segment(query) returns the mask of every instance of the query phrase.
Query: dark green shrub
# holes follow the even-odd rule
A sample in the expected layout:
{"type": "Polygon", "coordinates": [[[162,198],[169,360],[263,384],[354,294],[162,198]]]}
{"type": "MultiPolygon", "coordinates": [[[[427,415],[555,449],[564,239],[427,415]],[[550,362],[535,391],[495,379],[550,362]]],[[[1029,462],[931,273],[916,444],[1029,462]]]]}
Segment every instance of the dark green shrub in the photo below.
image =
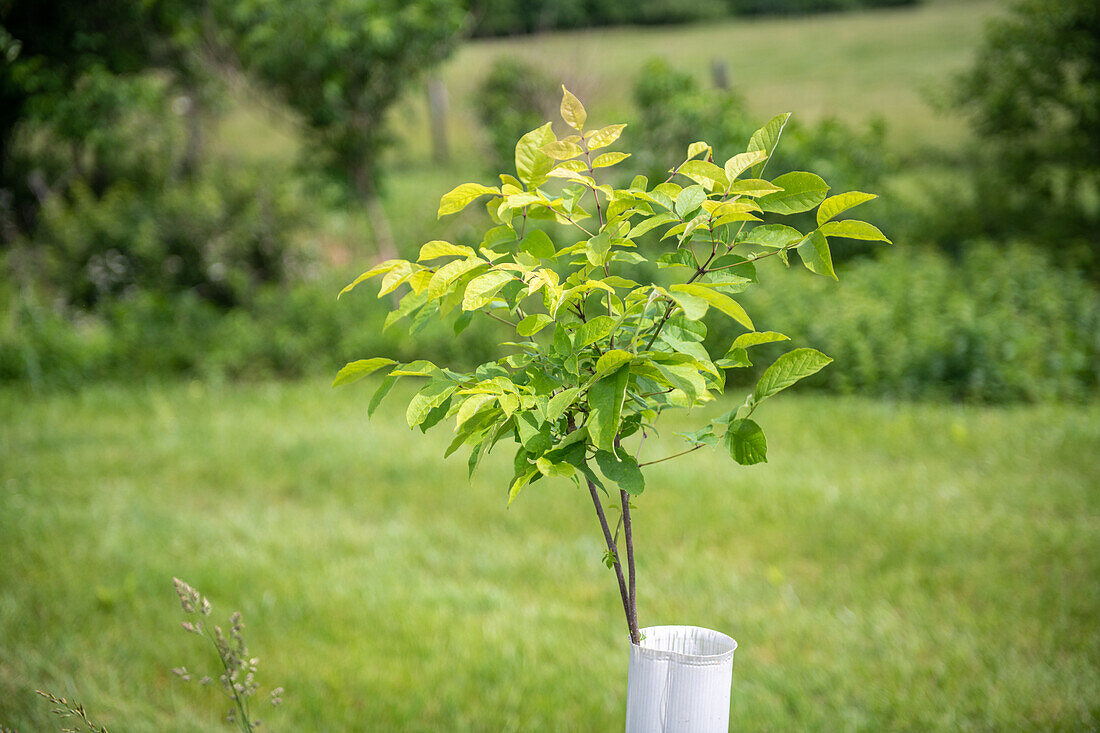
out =
{"type": "MultiPolygon", "coordinates": [[[[692,75],[674,69],[661,59],[652,59],[643,66],[633,89],[633,95],[640,119],[630,127],[636,160],[651,180],[665,180],[676,161],[670,160],[667,151],[686,149],[692,142],[702,139],[710,141],[716,150],[736,150],[760,123],[749,115],[740,96],[734,91],[703,90],[692,75]]],[[[811,126],[789,120],[783,132],[783,143],[768,164],[768,175],[800,170],[817,170],[834,190],[881,189],[886,176],[898,168],[897,158],[886,149],[886,123],[875,119],[861,131],[832,118],[811,126]]],[[[837,262],[872,252],[878,245],[849,241],[832,253],[837,262]]],[[[892,229],[891,217],[882,214],[898,215],[874,201],[875,218],[888,230],[892,229]]],[[[813,228],[812,216],[799,214],[791,217],[789,223],[796,228],[813,228]]]]}
{"type": "Polygon", "coordinates": [[[285,282],[309,257],[299,240],[308,213],[307,203],[298,191],[257,170],[217,170],[197,180],[179,180],[158,188],[139,189],[122,182],[111,186],[98,197],[87,185],[75,185],[69,198],[56,197],[43,208],[29,249],[34,252],[45,281],[71,306],[90,307],[148,292],[166,295],[189,292],[224,309],[241,304],[256,284],[285,282]]]}
{"type": "MultiPolygon", "coordinates": [[[[799,271],[768,273],[770,287],[747,299],[750,310],[769,313],[769,322],[759,326],[787,332],[795,343],[816,343],[836,359],[839,368],[815,376],[816,383],[829,391],[907,397],[934,397],[995,403],[1055,399],[1080,399],[1096,395],[1100,379],[1100,294],[1080,277],[1053,266],[1036,249],[1021,245],[978,244],[967,248],[958,262],[935,252],[892,247],[876,260],[861,260],[843,269],[839,285],[803,277],[799,271]]],[[[710,334],[720,340],[729,335],[710,334]]]]}

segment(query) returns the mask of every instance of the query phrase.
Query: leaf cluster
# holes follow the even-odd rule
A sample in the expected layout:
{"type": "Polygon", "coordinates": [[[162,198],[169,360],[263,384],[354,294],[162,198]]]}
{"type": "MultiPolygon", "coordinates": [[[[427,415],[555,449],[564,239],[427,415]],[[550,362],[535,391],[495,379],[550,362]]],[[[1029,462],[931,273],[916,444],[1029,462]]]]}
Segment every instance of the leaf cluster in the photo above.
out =
{"type": "MultiPolygon", "coordinates": [[[[834,236],[888,242],[873,224],[837,217],[875,197],[858,191],[829,196],[829,186],[813,172],[790,172],[769,181],[762,176],[789,116],[778,115],[753,134],[745,150],[719,164],[707,142],[692,143],[685,158],[658,184],[638,175],[623,189],[601,181],[604,170],[622,164],[628,153],[605,150],[618,141],[625,124],[587,129],[587,113],[581,102],[564,87],[560,114],[572,133],[559,139],[549,122],[525,134],[515,147],[515,174],[500,174],[498,185],[463,183],[441,197],[439,216],[456,214],[480,199],[493,223],[476,247],[436,240],[423,244],[416,261],[389,259],[358,276],[341,294],[372,278],[381,278],[379,297],[405,289],[386,324],[406,323],[413,334],[434,320],[453,317],[457,335],[477,312],[500,322],[512,336],[500,344],[508,353],[465,374],[425,361],[402,363],[379,357],[351,362],[338,373],[334,385],[350,383],[378,370],[388,370],[369,405],[371,414],[399,378],[426,379],[407,407],[408,424],[425,431],[446,419],[454,419],[454,437],[445,455],[468,447],[470,473],[501,439],[517,443],[509,502],[529,483],[557,475],[603,487],[605,480],[634,495],[644,490],[644,480],[633,436],[648,433],[663,410],[704,405],[724,390],[724,369],[751,366],[748,351],[758,344],[787,340],[783,334],[758,330],[736,297],[757,282],[756,261],[774,255],[786,263],[795,255],[810,271],[835,279],[828,240],[834,236]],[[722,354],[707,352],[705,317],[711,310],[745,329],[722,354]],[[772,220],[816,209],[816,227],[806,232],[772,220]],[[666,272],[665,284],[634,280],[647,264],[666,272]],[[549,232],[568,232],[556,242],[549,232]]],[[[781,356],[764,373],[744,403],[685,437],[693,449],[721,444],[737,462],[745,465],[766,461],[766,441],[752,414],[763,401],[832,361],[814,349],[796,349],[781,356]]]]}

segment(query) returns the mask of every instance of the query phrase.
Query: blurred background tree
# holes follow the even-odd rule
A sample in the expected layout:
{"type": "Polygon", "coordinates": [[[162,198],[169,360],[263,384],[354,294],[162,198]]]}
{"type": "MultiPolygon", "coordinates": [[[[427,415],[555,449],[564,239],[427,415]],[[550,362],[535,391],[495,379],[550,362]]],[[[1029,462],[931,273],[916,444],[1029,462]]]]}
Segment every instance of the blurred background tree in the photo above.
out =
{"type": "Polygon", "coordinates": [[[396,246],[378,194],[381,150],[391,141],[386,129],[386,113],[408,87],[414,84],[453,50],[465,13],[455,0],[282,0],[250,0],[222,4],[222,16],[234,35],[234,43],[243,65],[297,113],[308,128],[313,153],[325,165],[340,172],[368,213],[378,254],[384,259],[396,256],[396,246]]]}
{"type": "Polygon", "coordinates": [[[956,81],[953,100],[957,109],[967,114],[982,145],[977,152],[974,206],[965,220],[977,235],[1035,238],[1071,266],[1082,269],[1093,281],[1100,281],[1100,252],[1096,245],[1096,233],[1100,227],[1100,4],[1091,0],[1026,0],[1016,3],[1008,16],[992,21],[973,67],[956,81]]]}

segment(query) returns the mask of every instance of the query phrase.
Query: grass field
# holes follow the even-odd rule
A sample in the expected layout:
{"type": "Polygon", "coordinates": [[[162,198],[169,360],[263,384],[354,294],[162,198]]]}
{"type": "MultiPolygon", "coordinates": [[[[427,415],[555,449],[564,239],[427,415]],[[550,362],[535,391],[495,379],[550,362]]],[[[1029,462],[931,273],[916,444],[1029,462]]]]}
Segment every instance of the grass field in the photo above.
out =
{"type": "MultiPolygon", "coordinates": [[[[32,398],[0,391],[0,721],[23,732],[57,729],[35,687],[76,698],[113,731],[214,730],[221,703],[211,691],[176,680],[169,668],[212,669],[205,648],[183,630],[170,579],[177,574],[209,594],[221,619],[240,608],[263,683],[286,687],[284,708],[264,715],[271,730],[621,730],[625,700],[626,641],[612,575],[604,567],[592,507],[571,483],[538,484],[505,510],[506,455],[498,455],[471,486],[461,460],[441,461],[447,428],[424,438],[405,429],[399,394],[371,424],[365,421],[366,385],[335,392],[319,381],[293,385],[118,387],[32,398]]],[[[1100,406],[987,409],[790,396],[770,402],[761,420],[769,432],[771,464],[745,469],[716,454],[655,466],[636,510],[641,624],[690,623],[721,629],[738,638],[732,708],[732,730],[1089,729],[1100,723],[1100,406]]],[[[676,447],[667,436],[649,456],[676,447]]]]}

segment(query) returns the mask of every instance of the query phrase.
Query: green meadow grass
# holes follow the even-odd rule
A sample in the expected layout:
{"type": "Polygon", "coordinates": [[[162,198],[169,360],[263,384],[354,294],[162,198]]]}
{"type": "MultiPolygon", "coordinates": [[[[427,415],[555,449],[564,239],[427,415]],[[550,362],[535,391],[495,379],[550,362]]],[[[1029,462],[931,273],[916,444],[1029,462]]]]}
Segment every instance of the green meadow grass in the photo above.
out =
{"type": "MultiPolygon", "coordinates": [[[[174,678],[172,666],[207,671],[216,663],[197,637],[185,634],[170,578],[180,576],[209,595],[221,620],[239,608],[264,684],[285,686],[284,707],[261,713],[271,730],[614,730],[623,726],[627,640],[612,573],[601,565],[601,544],[588,495],[564,481],[537,483],[505,510],[509,459],[503,446],[471,485],[462,459],[441,460],[447,427],[422,437],[404,427],[402,394],[393,395],[372,423],[364,417],[370,384],[333,391],[324,382],[296,384],[130,386],[35,397],[0,391],[0,724],[26,732],[58,728],[36,687],[74,698],[114,731],[212,731],[224,706],[213,691],[174,678]]],[[[745,469],[712,452],[654,466],[635,513],[641,624],[693,623],[726,631],[737,639],[732,703],[732,730],[1085,729],[1098,725],[1100,691],[1100,406],[1039,406],[998,409],[837,399],[791,394],[769,402],[760,418],[769,435],[771,464],[745,469]]],[[[671,431],[688,420],[675,420],[645,451],[652,458],[677,449],[671,431]]]]}
{"type": "Polygon", "coordinates": [[[934,2],[905,7],[794,17],[736,18],[683,26],[631,27],[550,33],[539,36],[477,41],[463,44],[441,73],[455,101],[454,131],[459,134],[474,128],[473,103],[478,86],[496,57],[515,57],[539,67],[551,80],[561,80],[579,95],[597,120],[624,121],[632,114],[631,90],[644,62],[651,57],[665,58],[673,67],[693,74],[704,87],[710,86],[711,63],[717,58],[727,64],[732,84],[762,123],[775,114],[788,111],[805,123],[832,116],[857,125],[877,116],[887,120],[893,144],[910,149],[917,146],[958,147],[966,129],[961,118],[935,114],[926,96],[971,62],[987,20],[1003,6],[1003,2],[983,0],[975,2],[934,2]]]}

